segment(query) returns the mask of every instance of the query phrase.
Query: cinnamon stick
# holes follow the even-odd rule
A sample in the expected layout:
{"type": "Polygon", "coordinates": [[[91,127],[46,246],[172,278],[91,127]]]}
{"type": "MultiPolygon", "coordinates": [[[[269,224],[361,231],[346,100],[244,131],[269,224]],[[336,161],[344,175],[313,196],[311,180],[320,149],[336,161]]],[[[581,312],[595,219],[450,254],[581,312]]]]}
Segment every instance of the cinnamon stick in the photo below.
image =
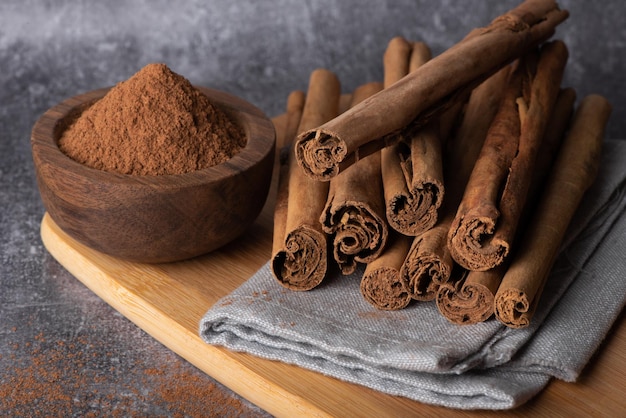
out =
{"type": "MultiPolygon", "coordinates": [[[[381,150],[381,162],[387,219],[391,227],[404,235],[415,236],[432,227],[437,222],[437,212],[443,199],[444,192],[440,132],[437,121],[433,121],[422,129],[392,145],[381,150]]],[[[430,49],[422,42],[411,43],[401,37],[396,37],[390,41],[384,55],[384,83],[387,88],[429,60],[431,55],[430,49]]]]}
{"type": "Polygon", "coordinates": [[[464,189],[492,120],[499,106],[503,89],[507,82],[509,74],[508,68],[504,68],[488,79],[475,89],[470,97],[459,128],[449,143],[445,155],[445,170],[446,194],[443,200],[441,218],[437,224],[414,239],[401,271],[401,277],[408,282],[412,298],[419,300],[433,300],[440,285],[449,279],[454,263],[447,246],[447,233],[454,217],[464,189]]]}
{"type": "Polygon", "coordinates": [[[463,269],[460,279],[443,284],[437,291],[436,301],[439,312],[450,322],[460,325],[468,325],[486,321],[493,315],[494,295],[508,265],[504,263],[494,268],[486,271],[470,271],[463,269]]]}
{"type": "Polygon", "coordinates": [[[516,255],[505,275],[495,297],[495,315],[505,325],[514,328],[527,327],[535,311],[558,250],[568,225],[584,194],[597,175],[605,127],[611,112],[611,106],[606,99],[598,95],[589,95],[582,100],[576,112],[570,129],[561,148],[540,201],[516,255]]]}
{"type": "Polygon", "coordinates": [[[282,135],[277,135],[276,142],[276,147],[278,155],[278,183],[274,213],[273,232],[272,255],[272,266],[274,274],[278,279],[284,260],[284,242],[286,227],[288,207],[289,152],[292,148],[293,139],[297,135],[305,100],[305,94],[301,91],[292,91],[287,98],[285,127],[282,135]]]}
{"type": "Polygon", "coordinates": [[[400,275],[400,270],[407,254],[411,243],[411,238],[403,235],[391,229],[389,235],[388,242],[383,251],[377,258],[367,264],[365,271],[360,283],[360,292],[367,301],[378,309],[385,310],[397,310],[405,308],[411,300],[411,295],[406,282],[400,275]]]}
{"type": "Polygon", "coordinates": [[[501,264],[508,255],[527,196],[532,177],[534,163],[551,113],[559,91],[562,77],[568,54],[564,42],[554,41],[543,45],[537,63],[535,54],[531,53],[518,62],[518,66],[512,77],[500,109],[493,122],[471,175],[448,235],[448,246],[455,261],[468,270],[485,271],[501,264]]]}
{"type": "MultiPolygon", "coordinates": [[[[506,261],[495,268],[485,271],[465,271],[458,280],[445,283],[440,286],[437,292],[436,302],[440,313],[452,323],[461,324],[473,324],[485,321],[493,315],[495,295],[510,263],[506,261]]],[[[576,96],[574,89],[563,89],[559,94],[542,142],[541,149],[536,162],[528,202],[522,215],[526,219],[536,208],[536,201],[559,148],[570,121],[576,96]]],[[[523,220],[522,225],[527,224],[523,220]]]]}
{"type": "MultiPolygon", "coordinates": [[[[363,159],[330,182],[328,197],[325,207],[319,219],[323,229],[327,234],[332,235],[333,249],[333,256],[343,274],[350,274],[355,270],[357,262],[366,263],[378,257],[385,245],[388,233],[388,226],[385,218],[380,160],[380,153],[375,153],[363,159]]],[[[353,92],[352,103],[354,105],[382,89],[382,83],[372,82],[359,87],[353,92]]]]}
{"type": "Polygon", "coordinates": [[[402,280],[408,283],[411,296],[414,300],[425,301],[433,300],[440,285],[448,281],[452,272],[454,263],[445,244],[446,231],[441,228],[435,227],[416,237],[415,236],[400,272],[402,280]]]}
{"type": "Polygon", "coordinates": [[[397,132],[406,129],[412,130],[417,126],[423,126],[428,119],[450,107],[461,97],[499,69],[518,58],[552,36],[556,26],[568,17],[568,11],[560,10],[555,0],[526,0],[515,8],[494,20],[486,27],[474,30],[458,43],[405,77],[323,125],[301,133],[297,140],[295,149],[298,163],[307,174],[316,179],[329,180],[358,160],[398,140],[397,132]]]}
{"type": "MultiPolygon", "coordinates": [[[[320,284],[326,275],[328,264],[328,256],[327,252],[328,238],[318,222],[328,195],[328,183],[318,182],[307,177],[297,166],[292,145],[288,141],[294,137],[289,132],[286,136],[286,146],[291,146],[286,163],[281,167],[275,215],[275,225],[271,268],[275,277],[281,285],[293,290],[309,290],[320,284]]],[[[340,85],[336,75],[326,69],[317,69],[311,73],[309,84],[297,131],[301,132],[335,117],[338,113],[340,85]]],[[[303,95],[293,94],[288,102],[288,130],[292,130],[296,122],[303,95]]]]}

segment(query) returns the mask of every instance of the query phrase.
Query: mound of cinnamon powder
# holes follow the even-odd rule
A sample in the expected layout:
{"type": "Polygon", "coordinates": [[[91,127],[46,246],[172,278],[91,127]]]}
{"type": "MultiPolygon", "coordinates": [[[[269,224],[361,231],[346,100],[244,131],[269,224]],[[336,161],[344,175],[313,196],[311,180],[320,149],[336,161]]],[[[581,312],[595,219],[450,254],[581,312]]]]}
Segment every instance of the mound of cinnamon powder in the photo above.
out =
{"type": "Polygon", "coordinates": [[[76,161],[93,168],[125,174],[142,175],[180,174],[209,167],[228,160],[245,146],[246,138],[241,128],[235,124],[202,93],[191,85],[188,80],[170,70],[166,65],[156,63],[147,65],[129,79],[117,84],[101,99],[84,111],[59,139],[59,147],[67,155],[76,161]]]}

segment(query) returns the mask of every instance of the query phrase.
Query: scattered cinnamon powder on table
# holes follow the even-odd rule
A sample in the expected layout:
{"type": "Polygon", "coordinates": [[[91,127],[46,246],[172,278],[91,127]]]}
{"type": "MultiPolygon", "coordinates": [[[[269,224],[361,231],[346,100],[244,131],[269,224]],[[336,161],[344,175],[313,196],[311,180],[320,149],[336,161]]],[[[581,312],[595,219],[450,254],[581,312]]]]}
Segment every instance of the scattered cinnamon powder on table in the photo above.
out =
{"type": "Polygon", "coordinates": [[[225,417],[250,418],[268,415],[227,392],[218,384],[198,373],[188,364],[180,362],[168,363],[162,368],[147,368],[141,358],[121,366],[127,370],[118,370],[114,358],[123,352],[108,352],[104,354],[93,346],[93,342],[85,333],[80,333],[69,339],[64,339],[56,335],[48,336],[41,332],[26,341],[16,333],[21,331],[14,327],[0,342],[0,366],[9,364],[0,375],[0,417],[37,416],[125,417],[136,416],[200,417],[225,417]]]}
{"type": "Polygon", "coordinates": [[[245,146],[246,139],[242,129],[234,123],[200,91],[191,85],[188,80],[172,71],[164,64],[154,63],[147,65],[129,79],[119,83],[108,91],[106,95],[84,111],[59,139],[59,148],[67,155],[76,161],[93,168],[125,174],[143,175],[180,174],[213,166],[229,159],[245,146]]]}

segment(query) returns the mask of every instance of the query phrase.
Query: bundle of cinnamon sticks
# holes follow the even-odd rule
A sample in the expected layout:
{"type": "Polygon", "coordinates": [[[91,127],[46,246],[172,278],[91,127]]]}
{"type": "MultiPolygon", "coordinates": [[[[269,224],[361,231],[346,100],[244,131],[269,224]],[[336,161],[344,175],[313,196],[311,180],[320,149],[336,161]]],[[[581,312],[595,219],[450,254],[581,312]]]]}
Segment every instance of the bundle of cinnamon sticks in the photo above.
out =
{"type": "Polygon", "coordinates": [[[339,80],[331,71],[320,69],[312,72],[307,92],[293,92],[288,98],[285,142],[279,145],[287,157],[282,159],[276,207],[272,270],[280,284],[294,290],[311,290],[326,279],[334,264],[342,274],[353,274],[358,263],[366,264],[359,288],[365,300],[380,309],[400,310],[414,301],[435,301],[442,315],[456,324],[473,324],[494,317],[509,327],[527,327],[535,310],[566,228],[585,192],[595,178],[603,135],[612,107],[602,96],[591,95],[581,100],[575,112],[576,91],[561,86],[568,56],[566,44],[551,39],[556,27],[569,16],[552,0],[526,0],[488,25],[470,32],[462,41],[434,58],[426,44],[397,37],[390,41],[383,57],[384,81],[365,83],[351,94],[340,94],[339,80]]]}

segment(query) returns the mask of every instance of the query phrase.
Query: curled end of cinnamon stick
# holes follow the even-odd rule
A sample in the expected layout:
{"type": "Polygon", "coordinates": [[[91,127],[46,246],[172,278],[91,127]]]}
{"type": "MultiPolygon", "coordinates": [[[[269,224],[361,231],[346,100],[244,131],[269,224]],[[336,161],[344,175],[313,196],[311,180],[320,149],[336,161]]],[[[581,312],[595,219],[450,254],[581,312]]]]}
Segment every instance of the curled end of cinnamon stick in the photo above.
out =
{"type": "Polygon", "coordinates": [[[493,214],[488,216],[473,216],[469,214],[455,221],[450,230],[448,237],[448,245],[453,258],[456,262],[467,270],[478,271],[486,271],[500,265],[505,259],[509,252],[509,243],[501,239],[494,233],[496,226],[497,214],[493,214]]]}
{"type": "Polygon", "coordinates": [[[494,295],[488,288],[480,284],[474,284],[460,283],[456,285],[449,283],[441,285],[437,293],[436,303],[439,310],[442,315],[451,322],[460,325],[468,325],[486,321],[493,314],[494,306],[494,295]]]}
{"type": "Polygon", "coordinates": [[[446,282],[450,275],[449,269],[447,265],[441,261],[438,257],[433,255],[429,256],[422,256],[419,260],[413,267],[412,271],[409,275],[409,286],[413,300],[427,301],[435,299],[437,291],[442,283],[446,282]]]}
{"type": "Polygon", "coordinates": [[[401,278],[398,271],[394,269],[386,267],[382,267],[365,273],[360,284],[360,290],[363,296],[367,301],[378,309],[385,310],[399,310],[405,308],[409,303],[411,299],[407,286],[401,278]]]}
{"type": "Polygon", "coordinates": [[[366,263],[374,260],[380,255],[386,244],[388,233],[385,220],[365,205],[355,202],[348,202],[336,211],[333,211],[333,205],[328,205],[321,219],[322,227],[326,233],[334,235],[333,244],[334,258],[339,266],[342,274],[346,275],[355,272],[357,262],[366,263]]]}
{"type": "Polygon", "coordinates": [[[449,280],[452,268],[452,261],[449,256],[446,259],[445,255],[438,254],[434,251],[423,250],[422,246],[423,242],[418,238],[416,242],[412,245],[411,249],[401,269],[401,275],[407,284],[412,298],[421,301],[427,301],[435,299],[439,286],[449,280]]]}
{"type": "Polygon", "coordinates": [[[339,173],[339,165],[345,160],[347,153],[347,145],[337,137],[331,134],[318,129],[314,129],[301,133],[298,137],[295,144],[296,159],[298,164],[309,177],[319,181],[328,181],[339,173]]]}
{"type": "Polygon", "coordinates": [[[433,227],[437,221],[438,217],[438,209],[441,205],[442,199],[443,184],[437,181],[419,183],[408,193],[399,193],[392,197],[387,204],[386,213],[387,219],[391,227],[399,232],[409,236],[416,236],[433,227]]]}
{"type": "Polygon", "coordinates": [[[531,305],[525,292],[514,288],[510,288],[503,291],[499,290],[495,298],[494,305],[495,314],[499,321],[511,328],[523,328],[528,326],[530,322],[531,310],[531,305]]]}
{"type": "Polygon", "coordinates": [[[289,289],[303,291],[312,289],[321,283],[326,275],[327,267],[327,239],[325,233],[303,225],[289,233],[285,240],[284,248],[273,257],[271,265],[272,272],[280,284],[289,289]]]}

